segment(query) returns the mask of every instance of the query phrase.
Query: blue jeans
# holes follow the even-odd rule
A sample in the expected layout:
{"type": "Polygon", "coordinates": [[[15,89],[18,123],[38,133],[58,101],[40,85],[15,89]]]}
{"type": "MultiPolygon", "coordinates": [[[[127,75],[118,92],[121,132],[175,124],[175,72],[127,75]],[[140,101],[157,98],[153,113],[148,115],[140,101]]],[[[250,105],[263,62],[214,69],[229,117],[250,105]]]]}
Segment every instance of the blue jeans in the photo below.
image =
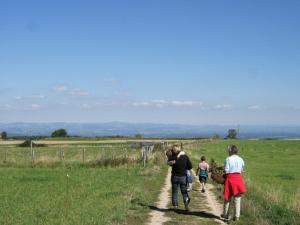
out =
{"type": "Polygon", "coordinates": [[[188,200],[187,183],[186,176],[173,176],[171,177],[172,189],[172,202],[173,206],[178,206],[178,186],[180,186],[181,193],[183,197],[183,202],[186,207],[188,200]]]}

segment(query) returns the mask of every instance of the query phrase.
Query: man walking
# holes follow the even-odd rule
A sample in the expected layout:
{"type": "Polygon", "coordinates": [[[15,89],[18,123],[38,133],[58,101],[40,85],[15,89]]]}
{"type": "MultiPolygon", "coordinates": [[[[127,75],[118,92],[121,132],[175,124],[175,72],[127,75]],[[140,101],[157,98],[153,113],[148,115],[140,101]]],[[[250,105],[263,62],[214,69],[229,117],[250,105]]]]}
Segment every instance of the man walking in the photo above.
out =
{"type": "Polygon", "coordinates": [[[187,170],[191,170],[192,168],[192,164],[189,158],[181,149],[180,145],[174,145],[172,151],[173,149],[173,156],[169,158],[168,163],[172,168],[172,175],[171,179],[172,185],[172,204],[176,210],[177,208],[178,210],[178,187],[180,187],[181,193],[183,197],[183,201],[185,208],[185,210],[189,210],[188,205],[190,201],[190,199],[188,195],[187,186],[187,170]]]}

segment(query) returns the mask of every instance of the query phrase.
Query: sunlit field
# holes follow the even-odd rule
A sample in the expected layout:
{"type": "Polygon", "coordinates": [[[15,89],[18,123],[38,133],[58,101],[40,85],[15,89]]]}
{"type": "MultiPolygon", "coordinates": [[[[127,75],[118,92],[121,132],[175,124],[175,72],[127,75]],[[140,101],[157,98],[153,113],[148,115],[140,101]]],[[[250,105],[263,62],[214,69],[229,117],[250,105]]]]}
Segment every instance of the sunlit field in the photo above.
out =
{"type": "Polygon", "coordinates": [[[242,212],[244,218],[238,224],[248,224],[249,218],[255,224],[299,224],[300,218],[300,203],[299,199],[300,193],[300,141],[285,141],[277,140],[255,141],[245,141],[228,140],[224,141],[215,141],[215,143],[210,143],[192,146],[189,151],[192,156],[195,166],[203,154],[208,158],[208,162],[213,158],[219,165],[223,165],[224,160],[227,156],[227,146],[230,144],[235,144],[240,148],[239,155],[245,160],[246,166],[245,171],[243,175],[247,183],[248,191],[245,197],[242,212]]]}
{"type": "Polygon", "coordinates": [[[31,149],[12,146],[1,147],[0,185],[0,224],[13,225],[49,224],[50,225],[67,224],[71,225],[88,224],[142,224],[151,209],[140,206],[154,204],[163,182],[166,170],[162,151],[155,152],[145,168],[140,161],[140,149],[124,145],[104,146],[84,145],[86,146],[66,145],[35,148],[35,161],[32,162],[31,149]],[[121,164],[115,164],[114,161],[119,158],[126,159],[135,158],[135,162],[125,161],[121,164]],[[60,148],[64,148],[64,158],[60,158],[60,148]],[[106,159],[107,164],[103,165],[99,163],[102,159],[106,159]],[[82,156],[83,149],[85,149],[85,160],[82,156]],[[146,191],[147,195],[142,194],[146,191]]]}

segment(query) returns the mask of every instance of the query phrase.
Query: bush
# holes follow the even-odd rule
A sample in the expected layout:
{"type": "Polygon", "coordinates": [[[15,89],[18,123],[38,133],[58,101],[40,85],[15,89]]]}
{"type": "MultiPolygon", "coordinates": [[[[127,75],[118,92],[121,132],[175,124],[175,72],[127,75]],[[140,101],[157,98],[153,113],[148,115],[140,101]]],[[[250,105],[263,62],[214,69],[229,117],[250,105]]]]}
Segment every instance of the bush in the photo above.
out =
{"type": "Polygon", "coordinates": [[[135,138],[140,139],[144,138],[143,137],[142,134],[137,134],[136,133],[135,138]]]}
{"type": "Polygon", "coordinates": [[[55,130],[51,135],[51,137],[67,137],[67,131],[64,129],[57,129],[59,130],[55,130]]]}
{"type": "Polygon", "coordinates": [[[229,129],[228,132],[227,138],[232,139],[237,139],[238,133],[236,129],[229,129]]]}
{"type": "Polygon", "coordinates": [[[6,140],[7,138],[7,132],[3,131],[2,133],[1,131],[1,139],[6,140]]]}
{"type": "Polygon", "coordinates": [[[22,143],[17,146],[22,147],[31,147],[31,141],[32,143],[32,147],[45,147],[45,145],[43,144],[35,144],[32,140],[28,139],[29,140],[26,140],[22,143]]]}

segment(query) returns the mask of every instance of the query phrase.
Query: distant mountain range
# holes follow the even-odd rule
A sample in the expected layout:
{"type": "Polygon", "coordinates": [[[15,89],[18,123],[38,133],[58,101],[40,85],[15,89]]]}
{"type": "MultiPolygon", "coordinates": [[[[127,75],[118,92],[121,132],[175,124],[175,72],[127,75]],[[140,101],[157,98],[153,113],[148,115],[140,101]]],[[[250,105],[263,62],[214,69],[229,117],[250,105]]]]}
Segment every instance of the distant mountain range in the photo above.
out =
{"type": "Polygon", "coordinates": [[[236,126],[196,125],[163,124],[143,123],[134,123],[112,122],[107,123],[0,123],[0,131],[6,131],[9,136],[50,136],[53,131],[60,128],[66,129],[69,135],[89,137],[102,136],[114,136],[118,135],[123,136],[133,136],[137,134],[141,134],[145,137],[210,137],[214,135],[218,135],[223,138],[227,135],[228,129],[233,128],[238,129],[240,138],[244,139],[261,138],[278,138],[282,139],[287,138],[300,138],[300,126],[265,126],[261,125],[255,126],[236,126]]]}

